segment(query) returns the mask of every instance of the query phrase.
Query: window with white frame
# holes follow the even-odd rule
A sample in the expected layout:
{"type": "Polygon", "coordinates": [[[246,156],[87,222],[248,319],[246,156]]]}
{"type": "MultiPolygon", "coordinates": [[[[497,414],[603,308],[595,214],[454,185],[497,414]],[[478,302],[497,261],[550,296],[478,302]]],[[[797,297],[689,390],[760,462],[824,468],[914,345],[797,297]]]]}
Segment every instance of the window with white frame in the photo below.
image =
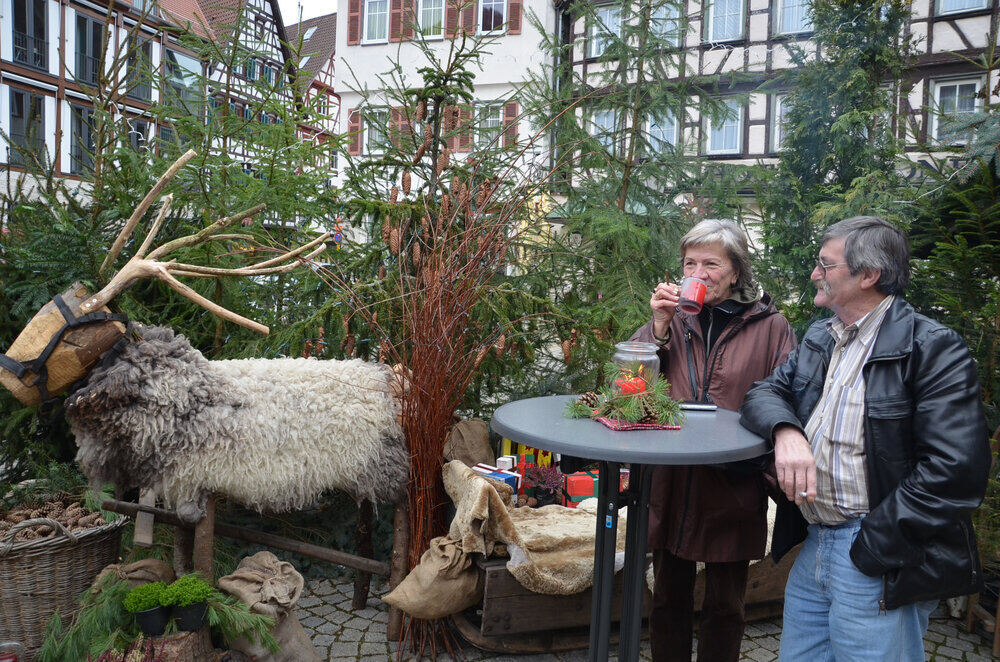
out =
{"type": "Polygon", "coordinates": [[[615,111],[611,109],[594,110],[591,117],[590,135],[596,139],[604,148],[610,152],[615,152],[615,134],[617,125],[615,111]]]}
{"type": "Polygon", "coordinates": [[[303,41],[307,41],[314,35],[317,30],[317,26],[312,26],[307,30],[303,36],[303,41]]]}
{"type": "Polygon", "coordinates": [[[32,155],[37,156],[40,160],[44,160],[45,144],[45,106],[43,96],[14,88],[10,88],[10,164],[26,166],[30,164],[32,155]]]}
{"type": "Polygon", "coordinates": [[[420,33],[426,38],[443,37],[444,9],[444,0],[420,0],[419,5],[419,23],[420,33]]]}
{"type": "Polygon", "coordinates": [[[776,7],[777,17],[777,34],[784,34],[798,33],[811,31],[813,27],[810,11],[810,0],[779,0],[776,7]]]}
{"type": "Polygon", "coordinates": [[[740,39],[743,35],[743,29],[744,17],[743,13],[745,0],[712,0],[708,10],[708,25],[707,40],[713,42],[740,39]]]}
{"type": "Polygon", "coordinates": [[[364,23],[364,41],[369,42],[387,41],[388,37],[388,0],[365,0],[364,23]]]}
{"type": "Polygon", "coordinates": [[[384,108],[372,108],[364,111],[364,132],[366,153],[371,154],[378,154],[383,151],[388,140],[387,129],[389,122],[389,110],[384,108]]]}
{"type": "Polygon", "coordinates": [[[936,9],[936,14],[946,14],[962,12],[980,9],[985,9],[988,5],[987,0],[937,0],[936,9]]]}
{"type": "Polygon", "coordinates": [[[783,143],[786,132],[788,110],[790,106],[787,95],[775,95],[772,99],[773,104],[772,123],[772,138],[771,145],[772,151],[778,152],[783,146],[783,143]]]}
{"type": "Polygon", "coordinates": [[[960,115],[973,113],[980,108],[981,102],[978,96],[982,85],[982,80],[978,78],[937,81],[933,83],[933,99],[932,134],[935,140],[946,140],[951,143],[960,144],[967,142],[968,135],[952,134],[949,126],[950,120],[957,119],[960,115]]]}
{"type": "Polygon", "coordinates": [[[587,57],[593,58],[598,57],[604,53],[611,39],[612,35],[616,36],[620,35],[620,7],[616,5],[603,5],[595,8],[595,15],[587,27],[587,57]]]}
{"type": "Polygon", "coordinates": [[[506,21],[506,0],[480,0],[480,16],[479,31],[485,33],[493,33],[500,32],[504,29],[504,25],[506,21]]]}
{"type": "Polygon", "coordinates": [[[677,144],[678,132],[678,122],[676,117],[670,111],[660,114],[655,114],[650,117],[648,124],[650,146],[654,152],[660,152],[664,151],[671,146],[677,144]]]}
{"type": "Polygon", "coordinates": [[[707,154],[730,154],[739,153],[742,148],[742,107],[738,100],[733,99],[723,102],[726,109],[725,116],[714,119],[708,117],[707,136],[707,154]]]}
{"type": "Polygon", "coordinates": [[[652,9],[650,17],[650,31],[660,39],[674,46],[681,46],[682,24],[679,5],[673,0],[667,0],[658,6],[652,9]]]}
{"type": "Polygon", "coordinates": [[[477,142],[480,147],[485,147],[491,144],[495,145],[502,126],[502,104],[484,104],[476,106],[476,114],[477,142]]]}

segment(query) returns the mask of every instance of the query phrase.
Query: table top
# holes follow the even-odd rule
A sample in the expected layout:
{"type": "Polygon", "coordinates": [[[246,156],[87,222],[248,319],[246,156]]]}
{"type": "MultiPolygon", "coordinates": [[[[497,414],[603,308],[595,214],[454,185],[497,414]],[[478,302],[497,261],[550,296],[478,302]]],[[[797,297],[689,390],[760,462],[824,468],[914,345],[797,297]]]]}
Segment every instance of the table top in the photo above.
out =
{"type": "Polygon", "coordinates": [[[730,462],[756,457],[769,451],[771,446],[761,438],[740,425],[738,412],[721,408],[710,412],[689,410],[685,411],[686,418],[680,430],[655,430],[613,431],[596,421],[585,418],[571,419],[564,416],[565,406],[578,395],[537,397],[508,403],[497,409],[491,420],[491,429],[507,438],[536,448],[596,460],[661,465],[698,465],[730,462]]]}

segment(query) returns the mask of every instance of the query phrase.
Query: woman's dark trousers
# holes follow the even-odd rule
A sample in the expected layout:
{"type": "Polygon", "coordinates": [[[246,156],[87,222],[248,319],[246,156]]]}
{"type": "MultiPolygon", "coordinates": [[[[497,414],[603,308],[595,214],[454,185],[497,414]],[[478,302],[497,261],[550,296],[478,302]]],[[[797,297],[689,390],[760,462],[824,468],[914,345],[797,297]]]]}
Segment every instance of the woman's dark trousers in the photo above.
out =
{"type": "MultiPolygon", "coordinates": [[[[691,660],[696,563],[677,557],[664,549],[653,549],[655,584],[649,626],[653,662],[687,662],[691,660]]],[[[699,619],[698,646],[698,662],[734,662],[738,661],[745,624],[744,600],[748,573],[749,561],[706,563],[705,580],[705,595],[699,619]]]]}

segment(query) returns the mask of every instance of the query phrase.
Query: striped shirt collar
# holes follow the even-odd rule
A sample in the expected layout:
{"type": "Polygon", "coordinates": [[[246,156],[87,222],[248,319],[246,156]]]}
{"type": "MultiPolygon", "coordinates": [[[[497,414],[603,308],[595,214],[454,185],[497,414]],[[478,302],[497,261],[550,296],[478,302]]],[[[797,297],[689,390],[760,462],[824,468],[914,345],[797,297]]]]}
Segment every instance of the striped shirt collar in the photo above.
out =
{"type": "Polygon", "coordinates": [[[839,317],[835,316],[828,322],[828,330],[837,344],[841,344],[846,333],[848,341],[856,338],[861,341],[863,345],[868,346],[872,343],[888,310],[895,298],[895,295],[888,295],[874,308],[868,313],[850,325],[846,325],[839,317]]]}

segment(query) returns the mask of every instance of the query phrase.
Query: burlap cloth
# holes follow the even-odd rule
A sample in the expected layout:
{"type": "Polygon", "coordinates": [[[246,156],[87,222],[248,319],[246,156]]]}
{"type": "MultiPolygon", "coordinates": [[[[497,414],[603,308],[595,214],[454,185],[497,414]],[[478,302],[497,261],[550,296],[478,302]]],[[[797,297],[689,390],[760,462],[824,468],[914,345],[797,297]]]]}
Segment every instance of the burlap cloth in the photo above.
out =
{"type": "Polygon", "coordinates": [[[219,589],[240,599],[252,612],[275,618],[276,624],[271,631],[281,648],[277,653],[271,653],[258,643],[242,638],[230,643],[231,648],[251,656],[257,662],[322,662],[293,610],[304,589],[304,579],[290,563],[281,561],[271,552],[262,551],[242,560],[234,573],[219,579],[219,589]]]}

